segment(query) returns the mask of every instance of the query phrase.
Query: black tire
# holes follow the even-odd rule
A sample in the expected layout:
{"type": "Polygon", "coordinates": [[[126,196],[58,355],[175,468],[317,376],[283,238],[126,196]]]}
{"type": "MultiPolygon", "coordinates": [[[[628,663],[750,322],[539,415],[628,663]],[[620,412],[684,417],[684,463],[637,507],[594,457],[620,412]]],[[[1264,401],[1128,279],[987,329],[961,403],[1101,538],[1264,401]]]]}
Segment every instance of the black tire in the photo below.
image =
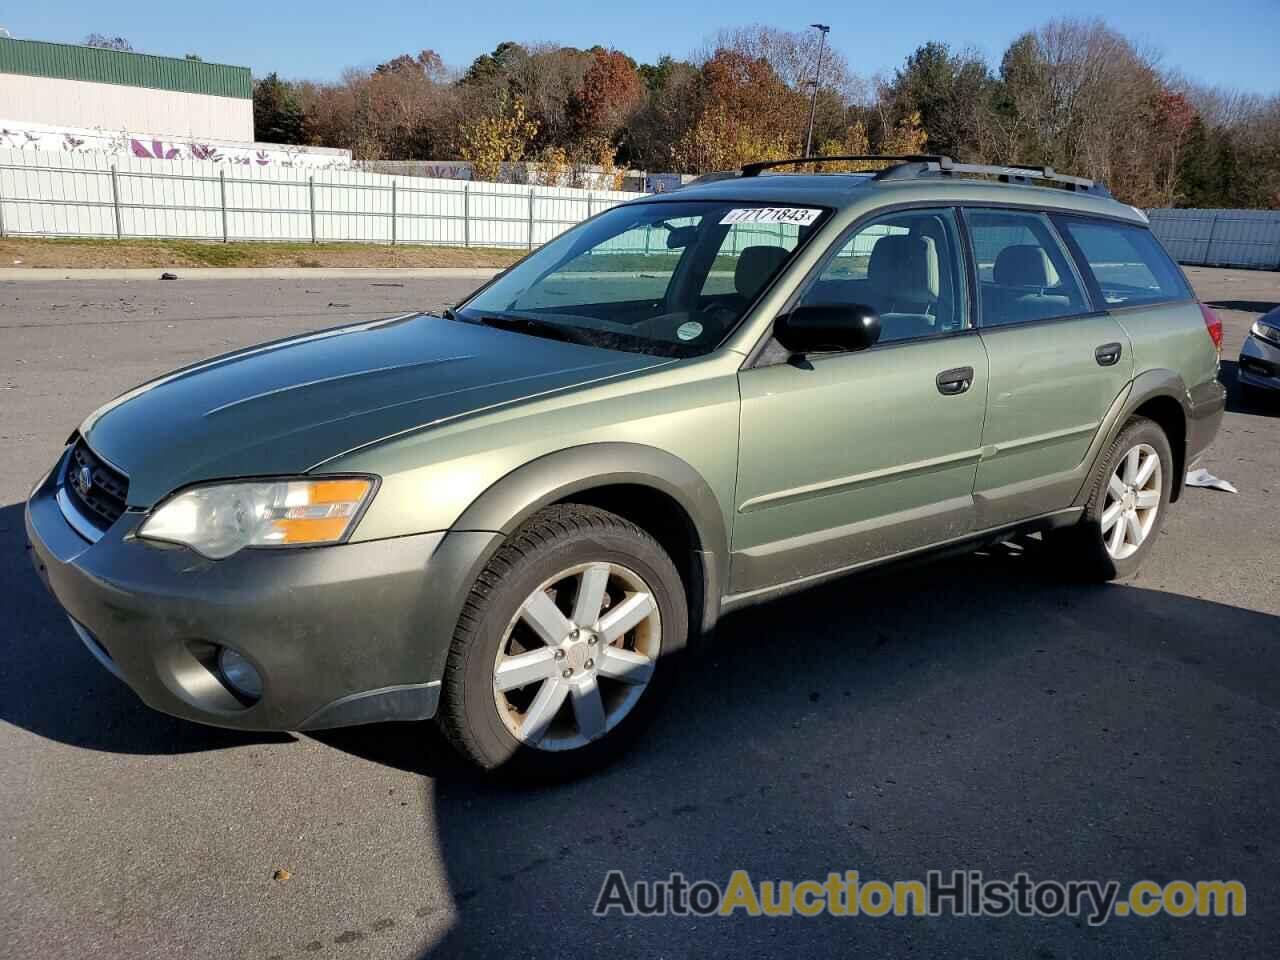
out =
{"type": "Polygon", "coordinates": [[[1102,458],[1093,479],[1084,514],[1078,524],[1058,533],[1051,541],[1057,552],[1056,560],[1067,575],[1074,579],[1096,582],[1126,579],[1136,574],[1155,543],[1166,519],[1174,480],[1172,452],[1167,436],[1158,424],[1146,418],[1135,417],[1126,424],[1102,458]],[[1106,504],[1109,479],[1125,455],[1138,444],[1149,444],[1156,452],[1160,461],[1162,478],[1160,503],[1152,530],[1134,554],[1117,560],[1108,552],[1102,532],[1101,517],[1106,504]]]}
{"type": "Polygon", "coordinates": [[[624,751],[653,716],[673,673],[671,653],[684,648],[689,627],[685,587],[669,556],[652,536],[626,519],[595,507],[565,503],[539,511],[500,547],[474,584],[455,630],[443,678],[442,699],[436,720],[446,738],[466,759],[483,770],[522,780],[552,781],[568,778],[599,769],[624,751]],[[650,680],[630,712],[602,737],[579,748],[553,752],[528,746],[514,736],[499,714],[494,695],[494,668],[499,646],[522,603],[543,583],[578,564],[607,561],[627,567],[643,580],[655,599],[661,624],[661,648],[650,680]]]}

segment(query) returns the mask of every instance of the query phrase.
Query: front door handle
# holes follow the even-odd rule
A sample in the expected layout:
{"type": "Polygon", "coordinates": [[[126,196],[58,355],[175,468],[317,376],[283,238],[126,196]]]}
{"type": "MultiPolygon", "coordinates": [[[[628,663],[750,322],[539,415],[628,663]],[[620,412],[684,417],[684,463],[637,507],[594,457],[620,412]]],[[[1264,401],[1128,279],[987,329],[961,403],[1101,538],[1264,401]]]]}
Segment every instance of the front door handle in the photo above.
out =
{"type": "Polygon", "coordinates": [[[959,395],[967,391],[973,383],[974,371],[972,367],[962,367],[942,371],[937,375],[936,380],[937,389],[945,396],[959,395]]]}
{"type": "Polygon", "coordinates": [[[1119,361],[1122,351],[1122,345],[1116,341],[1098,346],[1095,351],[1095,358],[1097,363],[1102,366],[1110,366],[1115,364],[1119,361]]]}

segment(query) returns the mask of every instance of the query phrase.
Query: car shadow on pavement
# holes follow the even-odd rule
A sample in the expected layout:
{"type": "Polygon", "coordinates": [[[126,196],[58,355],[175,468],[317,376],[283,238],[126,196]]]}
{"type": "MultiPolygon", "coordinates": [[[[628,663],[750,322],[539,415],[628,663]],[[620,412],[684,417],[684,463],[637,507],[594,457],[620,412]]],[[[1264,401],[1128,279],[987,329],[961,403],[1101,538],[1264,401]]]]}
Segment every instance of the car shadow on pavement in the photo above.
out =
{"type": "Polygon", "coordinates": [[[32,568],[26,547],[23,503],[0,507],[0,581],[3,585],[4,629],[0,634],[0,719],[42,737],[89,749],[132,754],[173,754],[205,751],[255,743],[291,742],[294,738],[285,734],[260,734],[223,730],[194,724],[151,710],[127,687],[101,667],[85,649],[32,568]]]}
{"type": "Polygon", "coordinates": [[[877,954],[1022,956],[1143,955],[1176,936],[1179,948],[1244,956],[1276,930],[1277,915],[1251,905],[1249,925],[1158,920],[1091,928],[1083,921],[997,920],[707,919],[594,917],[591,912],[608,870],[623,869],[630,881],[664,879],[673,872],[723,883],[740,866],[759,879],[825,879],[830,870],[858,869],[868,879],[922,878],[928,869],[976,869],[1007,878],[1024,869],[1038,878],[1234,877],[1263,890],[1280,848],[1280,833],[1270,812],[1280,784],[1274,749],[1280,694],[1280,617],[1147,588],[1065,583],[1036,538],[933,565],[847,580],[726,618],[713,641],[673,665],[680,674],[655,728],[615,765],[579,781],[554,787],[518,788],[475,777],[409,727],[353,730],[322,738],[330,745],[432,777],[424,783],[424,843],[439,844],[456,914],[446,935],[421,947],[421,956],[483,955],[519,943],[521,955],[778,955],[877,954]]]}

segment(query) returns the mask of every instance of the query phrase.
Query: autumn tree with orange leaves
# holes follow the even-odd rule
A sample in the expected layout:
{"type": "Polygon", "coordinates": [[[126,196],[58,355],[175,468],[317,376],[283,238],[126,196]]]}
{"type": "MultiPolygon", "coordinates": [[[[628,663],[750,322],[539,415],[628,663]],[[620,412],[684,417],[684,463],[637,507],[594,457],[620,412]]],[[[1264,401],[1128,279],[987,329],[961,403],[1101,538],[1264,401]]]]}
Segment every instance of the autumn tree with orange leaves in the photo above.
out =
{"type": "MultiPolygon", "coordinates": [[[[484,173],[500,176],[510,161],[533,161],[537,181],[578,186],[625,167],[698,174],[801,153],[807,125],[817,34],[756,25],[723,30],[686,60],[668,56],[638,66],[620,49],[503,42],[462,69],[449,69],[431,50],[397,56],[370,70],[348,70],[335,83],[298,83],[269,75],[254,84],[254,115],[260,138],[348,148],[357,159],[475,159],[484,173]]],[[[823,154],[945,153],[970,162],[1043,164],[1100,180],[1120,199],[1139,206],[1280,207],[1280,98],[1203,88],[1161,67],[1157,55],[1098,20],[1057,19],[1018,36],[997,60],[938,41],[924,42],[893,72],[870,83],[855,76],[836,44],[827,48],[815,117],[814,143],[823,154]]]]}

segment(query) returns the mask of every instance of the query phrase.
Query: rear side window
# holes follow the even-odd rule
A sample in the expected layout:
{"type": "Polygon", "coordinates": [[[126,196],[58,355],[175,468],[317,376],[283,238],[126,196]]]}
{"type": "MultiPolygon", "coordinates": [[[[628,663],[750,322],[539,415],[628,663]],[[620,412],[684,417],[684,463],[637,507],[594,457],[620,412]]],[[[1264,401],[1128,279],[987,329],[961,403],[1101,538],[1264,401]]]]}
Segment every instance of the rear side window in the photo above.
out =
{"type": "Polygon", "coordinates": [[[1064,217],[1060,223],[1081,252],[1089,270],[1093,275],[1107,305],[1115,306],[1188,299],[1191,295],[1179,270],[1148,229],[1119,223],[1093,221],[1064,217]]]}
{"type": "Polygon", "coordinates": [[[1084,294],[1063,248],[1047,218],[1037,213],[989,210],[967,210],[965,215],[978,271],[982,327],[992,327],[1082,314],[1089,311],[1084,294]]]}

